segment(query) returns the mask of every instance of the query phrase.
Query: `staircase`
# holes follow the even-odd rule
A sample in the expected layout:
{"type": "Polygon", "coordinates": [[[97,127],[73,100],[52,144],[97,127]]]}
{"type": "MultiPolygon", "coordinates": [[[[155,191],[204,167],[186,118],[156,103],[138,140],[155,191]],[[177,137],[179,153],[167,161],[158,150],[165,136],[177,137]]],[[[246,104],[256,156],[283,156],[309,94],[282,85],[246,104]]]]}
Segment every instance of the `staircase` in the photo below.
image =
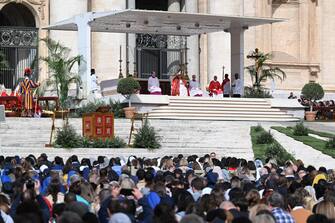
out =
{"type": "Polygon", "coordinates": [[[167,119],[200,120],[211,120],[234,121],[275,121],[273,122],[299,121],[299,118],[296,118],[292,115],[278,109],[272,108],[270,103],[264,99],[238,98],[222,98],[218,99],[214,98],[180,97],[169,97],[169,105],[165,106],[161,106],[153,109],[149,114],[149,119],[167,119]]]}
{"type": "MultiPolygon", "coordinates": [[[[216,152],[220,156],[234,156],[249,159],[253,157],[251,142],[249,133],[251,125],[257,125],[256,122],[213,121],[209,120],[205,121],[193,120],[166,120],[150,119],[150,124],[156,129],[158,134],[161,138],[161,149],[150,151],[143,149],[130,148],[122,149],[74,149],[46,148],[45,144],[49,143],[49,139],[51,128],[51,118],[7,118],[5,123],[0,123],[0,153],[5,156],[18,154],[23,155],[33,154],[38,155],[43,152],[47,153],[49,157],[59,156],[68,157],[73,154],[77,154],[80,157],[95,157],[101,154],[108,156],[125,156],[134,155],[143,157],[161,157],[165,155],[175,155],[182,154],[186,155],[195,154],[201,155],[212,152],[216,152]]],[[[131,123],[128,119],[115,119],[115,135],[122,138],[128,142],[131,123]]],[[[72,118],[69,121],[79,134],[81,134],[82,124],[82,120],[72,118]]],[[[62,127],[62,120],[56,120],[56,127],[62,127]]],[[[136,128],[141,127],[141,122],[135,122],[136,128]]]]}

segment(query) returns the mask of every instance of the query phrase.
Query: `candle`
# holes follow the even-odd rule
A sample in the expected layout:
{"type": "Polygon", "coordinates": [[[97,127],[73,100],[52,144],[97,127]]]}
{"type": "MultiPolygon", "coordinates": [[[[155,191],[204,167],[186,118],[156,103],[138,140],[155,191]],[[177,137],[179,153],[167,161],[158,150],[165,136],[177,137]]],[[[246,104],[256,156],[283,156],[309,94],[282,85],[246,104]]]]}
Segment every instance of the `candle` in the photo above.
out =
{"type": "Polygon", "coordinates": [[[120,45],[120,61],[122,57],[122,45],[120,45]]]}

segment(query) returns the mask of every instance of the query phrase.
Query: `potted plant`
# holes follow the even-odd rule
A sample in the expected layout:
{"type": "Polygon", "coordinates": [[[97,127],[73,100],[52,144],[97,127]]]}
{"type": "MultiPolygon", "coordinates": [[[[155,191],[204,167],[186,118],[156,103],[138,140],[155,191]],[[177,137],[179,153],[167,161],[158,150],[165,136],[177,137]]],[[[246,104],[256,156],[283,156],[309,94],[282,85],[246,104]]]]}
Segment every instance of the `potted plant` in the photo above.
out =
{"type": "Polygon", "coordinates": [[[305,114],[306,120],[309,121],[314,121],[316,116],[316,112],[314,111],[313,110],[313,102],[314,102],[323,98],[324,94],[324,91],[321,85],[317,83],[308,83],[307,85],[306,83],[302,89],[302,92],[301,92],[303,96],[304,97],[309,100],[310,104],[310,111],[306,111],[305,114]]]}
{"type": "Polygon", "coordinates": [[[136,80],[131,76],[119,80],[117,88],[117,92],[123,95],[128,101],[128,107],[124,108],[125,116],[130,119],[134,116],[136,109],[135,107],[131,107],[131,95],[139,91],[140,89],[140,85],[138,81],[136,80]]]}

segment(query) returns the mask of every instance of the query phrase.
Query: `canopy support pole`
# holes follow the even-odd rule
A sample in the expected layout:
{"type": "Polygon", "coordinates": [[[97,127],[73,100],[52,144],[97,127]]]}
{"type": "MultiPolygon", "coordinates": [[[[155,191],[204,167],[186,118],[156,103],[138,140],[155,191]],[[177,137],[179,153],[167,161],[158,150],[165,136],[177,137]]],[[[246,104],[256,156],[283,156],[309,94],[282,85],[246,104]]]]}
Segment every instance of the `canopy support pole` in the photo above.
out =
{"type": "Polygon", "coordinates": [[[78,29],[78,52],[81,57],[82,55],[82,59],[80,63],[79,70],[79,74],[81,78],[82,83],[80,89],[81,87],[81,97],[79,98],[86,99],[90,93],[91,85],[90,77],[91,67],[91,28],[89,23],[91,19],[89,14],[83,14],[81,15],[76,16],[75,21],[77,25],[78,29]]]}
{"type": "MultiPolygon", "coordinates": [[[[240,25],[232,25],[232,26],[229,30],[231,37],[231,76],[232,82],[235,78],[235,73],[238,73],[241,80],[244,86],[244,32],[247,28],[239,26],[240,25]]],[[[244,93],[244,87],[243,89],[242,94],[244,93]]]]}

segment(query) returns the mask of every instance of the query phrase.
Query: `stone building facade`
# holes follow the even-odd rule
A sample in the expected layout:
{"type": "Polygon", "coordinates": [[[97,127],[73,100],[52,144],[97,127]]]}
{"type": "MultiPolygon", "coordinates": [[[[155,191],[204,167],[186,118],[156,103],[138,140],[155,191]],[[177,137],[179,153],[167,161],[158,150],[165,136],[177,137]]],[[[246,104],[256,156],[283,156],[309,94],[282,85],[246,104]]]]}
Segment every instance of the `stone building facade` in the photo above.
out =
{"type": "MultiPolygon", "coordinates": [[[[41,28],[75,15],[91,11],[105,11],[131,8],[176,11],[196,13],[283,18],[284,22],[250,28],[244,32],[245,39],[244,49],[246,55],[257,46],[262,52],[272,52],[272,59],[269,63],[283,69],[287,73],[287,78],[284,82],[268,83],[268,88],[275,88],[275,94],[287,95],[289,91],[299,92],[304,84],[310,81],[320,82],[329,95],[335,95],[335,50],[334,32],[335,28],[335,0],[329,0],[3,0],[2,0],[0,0],[0,26],[1,48],[20,48],[28,47],[3,45],[3,38],[14,38],[12,34],[4,33],[3,28],[14,27],[19,29],[25,26],[36,29],[38,38],[49,36],[71,48],[74,55],[78,53],[77,46],[77,32],[47,31],[41,28]],[[34,23],[26,24],[27,17],[34,18],[34,23]]],[[[116,79],[119,74],[120,65],[119,61],[121,56],[122,63],[121,68],[123,72],[144,74],[152,69],[158,69],[158,73],[168,73],[167,69],[171,55],[177,55],[178,51],[169,42],[171,37],[167,37],[165,49],[149,49],[145,55],[135,47],[139,47],[139,37],[134,34],[92,33],[92,56],[91,63],[101,80],[116,79]],[[158,60],[154,64],[150,64],[149,60],[158,60]],[[143,66],[139,69],[140,59],[143,66]]],[[[230,33],[221,32],[187,38],[187,57],[184,58],[188,73],[197,75],[204,88],[216,74],[222,80],[223,66],[225,73],[230,73],[230,33]]],[[[16,72],[6,75],[15,75],[10,81],[14,82],[19,75],[23,60],[28,65],[33,50],[16,57],[16,63],[12,65],[16,72]],[[17,66],[21,62],[21,67],[17,66]]],[[[47,67],[39,62],[38,67],[39,80],[47,77],[47,67]]],[[[46,55],[47,49],[40,43],[36,43],[35,50],[39,56],[46,55]]],[[[250,78],[245,74],[246,85],[250,84],[250,78]]],[[[253,62],[246,59],[245,66],[253,62]]],[[[21,34],[20,38],[24,39],[25,35],[21,34]]]]}

